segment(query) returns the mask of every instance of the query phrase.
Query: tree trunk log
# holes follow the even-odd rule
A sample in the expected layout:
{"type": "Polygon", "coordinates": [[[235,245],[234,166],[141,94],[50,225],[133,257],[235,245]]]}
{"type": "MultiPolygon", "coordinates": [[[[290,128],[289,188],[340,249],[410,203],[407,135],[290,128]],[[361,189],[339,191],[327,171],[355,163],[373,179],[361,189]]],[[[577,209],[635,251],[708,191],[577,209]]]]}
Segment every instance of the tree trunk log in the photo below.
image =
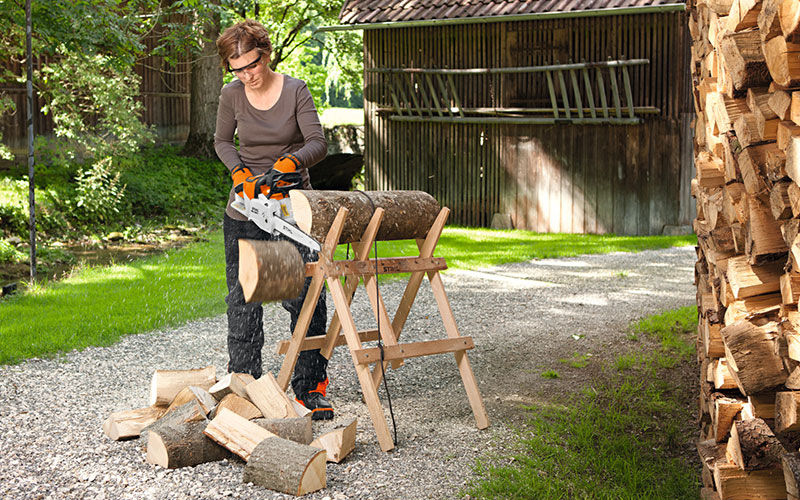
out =
{"type": "Polygon", "coordinates": [[[239,280],[243,289],[245,302],[265,302],[295,298],[299,296],[302,291],[305,278],[305,266],[296,246],[286,241],[263,241],[239,239],[239,280]]]}
{"type": "Polygon", "coordinates": [[[171,403],[181,390],[190,385],[197,386],[203,389],[207,390],[216,383],[216,370],[214,366],[208,366],[201,369],[179,370],[156,370],[153,376],[151,386],[150,404],[156,406],[167,406],[171,403]]]}
{"type": "Polygon", "coordinates": [[[772,323],[762,326],[758,326],[748,321],[740,321],[722,329],[721,333],[725,342],[726,359],[739,388],[745,395],[759,392],[782,384],[788,376],[781,359],[776,353],[777,324],[772,323]]]}
{"type": "Polygon", "coordinates": [[[311,413],[309,413],[305,416],[286,418],[272,419],[260,418],[253,420],[253,422],[266,429],[279,437],[293,441],[302,444],[310,444],[313,440],[313,435],[311,413]]]}
{"type": "Polygon", "coordinates": [[[800,61],[797,56],[800,45],[789,42],[784,36],[777,36],[763,44],[763,53],[769,73],[777,84],[784,88],[794,87],[800,84],[800,61]]]}
{"type": "Polygon", "coordinates": [[[781,457],[786,451],[762,418],[752,418],[754,419],[736,421],[731,429],[731,435],[727,447],[728,454],[734,463],[742,470],[757,470],[779,468],[781,464],[781,457]]]}
{"type": "Polygon", "coordinates": [[[204,435],[204,431],[209,423],[199,403],[194,400],[171,412],[141,432],[146,440],[146,460],[150,463],[159,465],[165,468],[177,468],[197,465],[203,463],[221,460],[228,457],[231,453],[204,435]]]}
{"type": "Polygon", "coordinates": [[[248,482],[281,492],[298,496],[322,489],[326,487],[326,452],[310,446],[297,443],[281,438],[275,437],[264,440],[257,445],[250,456],[244,471],[243,481],[248,482]]]}
{"type": "MultiPolygon", "coordinates": [[[[196,55],[191,65],[190,114],[189,133],[182,152],[183,155],[216,160],[217,156],[214,147],[214,136],[216,124],[216,118],[220,92],[223,85],[223,71],[219,64],[219,60],[215,41],[219,35],[220,25],[220,14],[216,11],[196,20],[198,27],[203,32],[200,37],[201,53],[196,55]]],[[[214,0],[208,3],[219,5],[219,0],[214,0]]]]}
{"type": "Polygon", "coordinates": [[[380,207],[386,210],[377,236],[377,240],[419,239],[424,237],[438,214],[440,209],[438,202],[430,195],[422,191],[309,191],[295,190],[290,192],[293,213],[299,227],[319,241],[323,241],[340,207],[346,207],[349,211],[339,243],[350,243],[359,241],[375,209],[380,207]]]}

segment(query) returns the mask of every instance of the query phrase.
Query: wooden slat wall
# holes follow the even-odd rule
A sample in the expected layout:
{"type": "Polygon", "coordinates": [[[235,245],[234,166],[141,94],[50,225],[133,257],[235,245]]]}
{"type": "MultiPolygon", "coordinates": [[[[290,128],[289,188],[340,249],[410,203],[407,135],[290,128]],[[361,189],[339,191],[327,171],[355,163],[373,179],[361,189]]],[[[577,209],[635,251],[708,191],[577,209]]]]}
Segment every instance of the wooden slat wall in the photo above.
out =
{"type": "MultiPolygon", "coordinates": [[[[399,67],[460,68],[537,65],[622,58],[648,58],[651,64],[630,69],[635,105],[660,107],[661,113],[636,126],[523,125],[473,125],[393,122],[375,113],[378,106],[392,106],[384,75],[365,73],[365,122],[367,187],[371,189],[421,189],[429,192],[452,211],[450,222],[474,226],[489,226],[494,213],[510,213],[515,227],[543,232],[659,234],[665,225],[689,225],[694,212],[686,179],[692,176],[690,122],[687,31],[682,13],[669,13],[403,29],[365,31],[365,67],[399,67]]],[[[546,106],[549,102],[545,81],[529,75],[506,75],[502,77],[457,78],[456,84],[464,106],[546,106]]]]}

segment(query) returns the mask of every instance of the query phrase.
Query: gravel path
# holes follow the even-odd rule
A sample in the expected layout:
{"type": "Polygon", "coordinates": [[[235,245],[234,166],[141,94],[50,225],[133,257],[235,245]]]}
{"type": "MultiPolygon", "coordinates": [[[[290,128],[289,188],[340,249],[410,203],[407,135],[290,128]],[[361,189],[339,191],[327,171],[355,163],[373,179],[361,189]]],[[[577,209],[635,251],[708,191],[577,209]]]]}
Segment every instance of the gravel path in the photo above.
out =
{"type": "MultiPolygon", "coordinates": [[[[693,273],[694,249],[685,248],[534,261],[475,271],[447,271],[444,281],[461,333],[474,338],[477,347],[468,353],[483,393],[492,426],[484,431],[477,431],[451,355],[409,359],[404,367],[387,374],[400,443],[393,453],[380,452],[347,350],[338,348],[328,369],[332,382],[329,393],[341,418],[357,416],[359,422],[356,449],[342,464],[328,464],[328,489],[304,498],[453,498],[470,477],[473,460],[500,440],[522,404],[535,404],[547,395],[581,387],[589,371],[569,370],[557,360],[577,352],[592,354],[594,360],[612,355],[626,346],[626,325],[639,317],[694,303],[693,273]],[[558,369],[562,376],[552,381],[539,375],[546,368],[558,369]]],[[[205,464],[192,468],[168,470],[146,464],[139,441],[113,442],[104,436],[100,425],[111,411],[146,406],[152,370],[193,368],[214,364],[220,377],[226,363],[224,315],[168,330],[127,337],[113,346],[69,353],[56,360],[32,360],[17,366],[0,367],[0,499],[65,498],[152,499],[287,498],[278,493],[241,483],[243,462],[235,460],[205,464]]],[[[444,334],[429,286],[425,281],[402,336],[407,340],[438,338],[444,334]]],[[[272,353],[273,344],[287,335],[288,314],[277,305],[265,307],[266,345],[264,355],[265,368],[277,373],[281,358],[272,353]]],[[[362,286],[354,305],[356,324],[365,329],[373,325],[362,286]]],[[[394,311],[404,286],[401,281],[380,284],[389,310],[394,311]]]]}

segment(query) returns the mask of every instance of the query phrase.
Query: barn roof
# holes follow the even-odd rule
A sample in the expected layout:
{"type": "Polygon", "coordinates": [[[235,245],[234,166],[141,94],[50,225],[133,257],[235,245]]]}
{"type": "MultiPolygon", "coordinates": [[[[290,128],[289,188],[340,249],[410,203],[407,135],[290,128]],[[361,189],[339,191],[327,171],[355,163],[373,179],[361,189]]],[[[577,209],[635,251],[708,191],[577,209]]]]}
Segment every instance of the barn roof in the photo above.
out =
{"type": "Polygon", "coordinates": [[[678,4],[684,4],[683,0],[501,0],[346,0],[339,15],[341,23],[345,25],[449,19],[461,19],[521,16],[578,13],[588,14],[593,11],[598,12],[644,8],[674,7],[678,4]]]}

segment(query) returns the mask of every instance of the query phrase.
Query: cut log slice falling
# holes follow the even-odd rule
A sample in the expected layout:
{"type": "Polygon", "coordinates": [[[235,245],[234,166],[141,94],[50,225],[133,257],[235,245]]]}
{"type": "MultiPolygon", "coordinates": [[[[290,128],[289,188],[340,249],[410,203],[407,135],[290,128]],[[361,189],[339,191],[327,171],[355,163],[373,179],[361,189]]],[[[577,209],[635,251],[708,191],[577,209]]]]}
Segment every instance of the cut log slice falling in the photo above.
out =
{"type": "Polygon", "coordinates": [[[243,289],[245,302],[265,302],[297,298],[302,291],[305,279],[305,266],[298,250],[294,245],[286,241],[264,241],[239,239],[239,280],[243,289]]]}
{"type": "Polygon", "coordinates": [[[339,242],[341,244],[359,241],[375,209],[382,207],[385,211],[377,237],[378,240],[418,239],[424,237],[441,209],[438,203],[430,194],[420,191],[314,191],[292,190],[290,194],[294,218],[301,229],[319,241],[323,240],[334,219],[339,208],[345,206],[349,211],[339,242]]]}

